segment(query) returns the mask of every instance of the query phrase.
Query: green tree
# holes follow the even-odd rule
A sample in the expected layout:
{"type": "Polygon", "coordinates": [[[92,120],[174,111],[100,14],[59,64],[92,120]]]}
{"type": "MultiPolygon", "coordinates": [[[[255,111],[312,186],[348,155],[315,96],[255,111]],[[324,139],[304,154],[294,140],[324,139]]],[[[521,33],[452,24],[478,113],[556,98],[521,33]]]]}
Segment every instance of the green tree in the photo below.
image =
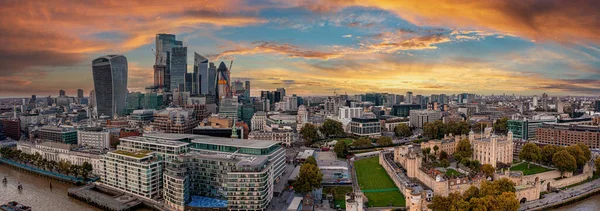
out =
{"type": "Polygon", "coordinates": [[[566,148],[567,152],[569,152],[576,160],[577,168],[582,168],[583,166],[586,162],[587,161],[583,151],[581,148],[576,145],[572,145],[567,147],[566,148]]]}
{"type": "Polygon", "coordinates": [[[583,156],[584,154],[585,160],[586,162],[590,160],[591,158],[591,151],[589,147],[583,143],[578,143],[576,144],[583,152],[583,156]]]}
{"type": "Polygon", "coordinates": [[[489,177],[493,179],[494,177],[495,169],[492,165],[488,164],[485,164],[481,166],[481,167],[482,172],[487,176],[485,177],[489,177]]]}
{"type": "Polygon", "coordinates": [[[89,175],[91,174],[93,170],[93,166],[87,162],[84,162],[81,166],[81,174],[85,181],[86,180],[87,180],[89,175]]]}
{"type": "Polygon", "coordinates": [[[396,136],[401,137],[407,137],[412,136],[412,131],[408,125],[406,124],[399,124],[394,128],[394,132],[396,136]]]}
{"type": "Polygon", "coordinates": [[[80,167],[77,165],[71,165],[69,169],[69,173],[72,174],[73,174],[74,177],[78,177],[80,174],[79,169],[80,171],[80,167]]]}
{"type": "Polygon", "coordinates": [[[487,127],[488,127],[488,124],[484,122],[478,122],[474,124],[471,128],[472,130],[477,132],[480,133],[487,127]]]}
{"type": "Polygon", "coordinates": [[[565,172],[570,172],[574,171],[577,167],[577,163],[575,157],[572,155],[566,150],[562,150],[556,153],[555,153],[552,160],[554,165],[561,173],[561,174],[565,172]]]}
{"type": "Polygon", "coordinates": [[[317,161],[316,160],[313,156],[309,156],[305,161],[304,163],[313,164],[313,165],[317,165],[317,161]]]}
{"type": "Polygon", "coordinates": [[[502,194],[495,197],[496,199],[496,203],[495,204],[497,208],[497,210],[508,211],[516,211],[519,209],[520,205],[519,201],[516,198],[516,194],[513,192],[503,192],[502,194]]]}
{"type": "Polygon", "coordinates": [[[519,203],[516,197],[515,192],[514,183],[508,179],[504,178],[493,182],[485,181],[481,183],[481,190],[474,186],[472,186],[461,195],[460,193],[456,192],[451,193],[446,197],[435,195],[430,204],[427,205],[428,208],[436,211],[457,211],[461,210],[480,211],[487,211],[491,210],[498,211],[517,211],[519,207],[519,203]]]}
{"type": "Polygon", "coordinates": [[[436,144],[433,148],[434,152],[434,154],[438,155],[437,154],[437,150],[438,152],[439,148],[436,144]]]}
{"type": "Polygon", "coordinates": [[[339,141],[335,144],[334,149],[335,154],[336,152],[337,157],[342,158],[346,158],[346,157],[348,153],[348,145],[343,141],[339,141]]]}
{"type": "Polygon", "coordinates": [[[304,125],[300,131],[301,138],[302,137],[305,141],[307,146],[309,146],[319,139],[319,136],[317,127],[315,125],[308,123],[304,125]]]}
{"type": "Polygon", "coordinates": [[[337,136],[341,136],[345,134],[344,131],[342,123],[331,119],[326,119],[323,124],[319,129],[321,133],[327,137],[337,136]]]}
{"type": "Polygon", "coordinates": [[[352,143],[352,147],[353,146],[357,148],[365,148],[372,147],[372,143],[370,139],[365,137],[362,137],[357,140],[356,140],[352,143]]]}
{"type": "Polygon", "coordinates": [[[440,153],[439,158],[441,160],[448,159],[448,153],[446,151],[442,150],[440,153]]]}
{"type": "MultiPolygon", "coordinates": [[[[471,145],[468,139],[463,139],[458,142],[455,154],[455,158],[457,158],[456,155],[458,155],[460,159],[471,158],[473,153],[473,148],[472,150],[471,145]]],[[[457,159],[458,163],[459,162],[461,161],[457,159]]]]}
{"type": "Polygon", "coordinates": [[[596,170],[596,174],[600,174],[600,157],[598,157],[597,159],[596,157],[595,164],[596,170]]]}
{"type": "Polygon", "coordinates": [[[445,168],[449,167],[450,166],[450,162],[446,159],[444,159],[440,161],[441,166],[445,168]]]}
{"type": "Polygon", "coordinates": [[[541,162],[548,165],[551,164],[552,164],[552,159],[554,154],[562,149],[562,147],[554,145],[547,145],[541,148],[541,162]]]}
{"type": "Polygon", "coordinates": [[[519,158],[524,160],[528,162],[527,168],[529,169],[531,161],[532,162],[536,162],[540,160],[541,156],[541,150],[535,143],[529,142],[524,145],[519,153],[519,158]]]}
{"type": "Polygon", "coordinates": [[[507,121],[510,119],[506,117],[496,120],[494,126],[494,130],[495,132],[504,134],[507,133],[507,121]]]}
{"type": "Polygon", "coordinates": [[[293,187],[296,192],[303,193],[308,193],[315,189],[320,188],[323,176],[320,170],[316,165],[310,164],[301,164],[299,175],[296,180],[293,184],[293,187]]]}
{"type": "Polygon", "coordinates": [[[379,138],[378,139],[376,142],[379,146],[389,146],[393,145],[392,139],[389,137],[383,136],[379,138]]]}

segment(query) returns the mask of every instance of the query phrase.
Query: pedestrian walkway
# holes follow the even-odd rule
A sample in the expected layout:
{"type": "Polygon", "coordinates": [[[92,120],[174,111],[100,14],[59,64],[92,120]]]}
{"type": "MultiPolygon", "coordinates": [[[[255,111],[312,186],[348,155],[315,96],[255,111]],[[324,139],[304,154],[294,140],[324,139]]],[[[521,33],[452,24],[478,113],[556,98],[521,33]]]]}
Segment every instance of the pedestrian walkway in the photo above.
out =
{"type": "MultiPolygon", "coordinates": [[[[0,158],[0,161],[7,164],[23,169],[29,171],[61,180],[72,182],[74,183],[79,182],[83,182],[82,178],[75,177],[62,174],[41,169],[40,169],[23,164],[4,158],[0,158]]],[[[93,178],[89,178],[88,181],[95,181],[99,178],[95,177],[93,178]]]]}

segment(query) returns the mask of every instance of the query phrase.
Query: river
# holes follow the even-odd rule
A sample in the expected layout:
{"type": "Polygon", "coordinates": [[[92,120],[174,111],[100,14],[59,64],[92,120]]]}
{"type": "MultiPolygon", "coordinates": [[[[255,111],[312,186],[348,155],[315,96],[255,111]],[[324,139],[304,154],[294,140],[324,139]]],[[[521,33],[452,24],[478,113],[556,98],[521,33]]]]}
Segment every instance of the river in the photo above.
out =
{"type": "MultiPolygon", "coordinates": [[[[32,207],[32,210],[37,211],[97,211],[102,210],[93,206],[70,197],[67,194],[67,189],[73,186],[69,183],[65,183],[34,175],[25,171],[19,171],[10,167],[6,164],[0,164],[0,180],[6,176],[8,182],[6,186],[5,186],[0,183],[0,204],[4,204],[10,201],[16,201],[24,205],[32,207]],[[18,182],[22,183],[23,189],[21,193],[17,190],[18,182]],[[52,184],[52,189],[50,189],[50,181],[52,184]]],[[[145,209],[137,209],[140,211],[145,209]]]]}
{"type": "Polygon", "coordinates": [[[600,194],[593,196],[586,199],[582,201],[577,202],[577,203],[564,206],[553,210],[554,211],[595,211],[600,209],[600,194]]]}

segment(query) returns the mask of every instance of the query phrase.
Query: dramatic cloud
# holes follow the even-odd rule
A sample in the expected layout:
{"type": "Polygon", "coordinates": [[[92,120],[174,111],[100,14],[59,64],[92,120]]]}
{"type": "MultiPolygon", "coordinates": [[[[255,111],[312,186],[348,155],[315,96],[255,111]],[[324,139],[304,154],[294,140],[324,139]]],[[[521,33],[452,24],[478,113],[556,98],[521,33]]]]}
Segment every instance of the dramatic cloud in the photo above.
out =
{"type": "Polygon", "coordinates": [[[393,12],[404,19],[420,25],[430,25],[465,28],[482,28],[516,35],[528,38],[532,40],[551,40],[570,43],[576,40],[582,39],[600,44],[600,19],[597,14],[600,9],[600,2],[594,1],[535,0],[529,1],[514,0],[494,1],[464,0],[423,0],[419,1],[405,0],[332,0],[321,1],[305,0],[298,0],[295,5],[305,7],[316,12],[327,13],[353,6],[374,7],[379,8],[393,12]]]}
{"type": "Polygon", "coordinates": [[[209,55],[216,59],[233,55],[241,55],[262,54],[266,53],[286,55],[290,58],[322,59],[326,60],[333,58],[337,58],[341,56],[341,54],[313,50],[309,50],[303,49],[298,46],[286,43],[282,44],[271,42],[253,42],[254,47],[245,48],[245,47],[240,48],[232,50],[227,50],[218,55],[209,55]]]}

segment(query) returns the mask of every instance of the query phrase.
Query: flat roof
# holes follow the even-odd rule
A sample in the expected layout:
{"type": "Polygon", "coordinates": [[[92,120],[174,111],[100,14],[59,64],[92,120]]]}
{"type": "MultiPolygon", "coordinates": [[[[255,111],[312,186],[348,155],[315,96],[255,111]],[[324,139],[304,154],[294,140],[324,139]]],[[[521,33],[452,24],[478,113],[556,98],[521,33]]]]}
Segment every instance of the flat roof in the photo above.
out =
{"type": "Polygon", "coordinates": [[[132,152],[121,150],[116,150],[111,152],[114,153],[127,156],[138,158],[142,158],[148,156],[149,156],[152,151],[148,150],[142,150],[134,152],[132,152]]]}
{"type": "Polygon", "coordinates": [[[197,136],[191,141],[194,143],[200,143],[217,145],[228,146],[248,148],[266,148],[274,145],[279,143],[279,142],[267,140],[255,140],[241,139],[223,138],[207,136],[197,136]]]}
{"type": "Polygon", "coordinates": [[[199,135],[190,134],[186,134],[168,133],[146,133],[142,135],[144,136],[142,137],[149,137],[156,138],[173,140],[177,140],[187,138],[193,138],[199,135]]]}
{"type": "Polygon", "coordinates": [[[120,139],[123,140],[127,140],[136,142],[149,143],[155,144],[158,145],[169,146],[180,147],[188,145],[188,143],[176,140],[165,139],[153,137],[129,136],[131,137],[125,137],[120,139]]]}

